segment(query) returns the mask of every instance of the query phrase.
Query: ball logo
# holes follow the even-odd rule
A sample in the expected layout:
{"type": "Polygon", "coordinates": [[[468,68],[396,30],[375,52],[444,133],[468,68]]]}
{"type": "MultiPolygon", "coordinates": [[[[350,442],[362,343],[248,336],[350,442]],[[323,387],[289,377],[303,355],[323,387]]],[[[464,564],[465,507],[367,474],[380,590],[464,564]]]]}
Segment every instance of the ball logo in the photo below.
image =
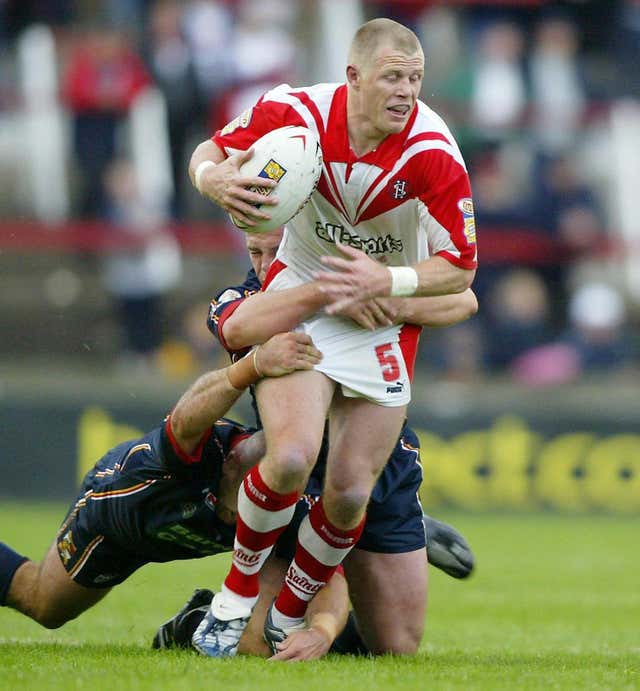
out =
{"type": "Polygon", "coordinates": [[[273,159],[270,159],[264,167],[260,173],[258,173],[258,177],[267,178],[273,180],[277,182],[287,173],[286,169],[273,159]]]}
{"type": "MultiPolygon", "coordinates": [[[[258,177],[273,180],[278,183],[283,178],[286,173],[286,169],[273,159],[270,159],[260,172],[258,173],[258,177]]],[[[260,194],[265,197],[270,195],[273,190],[272,188],[264,187],[252,187],[251,190],[260,194]]]]}

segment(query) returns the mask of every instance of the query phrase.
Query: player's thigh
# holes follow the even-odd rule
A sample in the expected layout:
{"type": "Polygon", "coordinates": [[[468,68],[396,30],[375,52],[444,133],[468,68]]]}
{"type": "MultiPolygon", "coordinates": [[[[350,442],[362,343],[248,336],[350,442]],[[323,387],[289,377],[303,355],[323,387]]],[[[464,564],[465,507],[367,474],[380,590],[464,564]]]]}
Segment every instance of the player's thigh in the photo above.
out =
{"type": "Polygon", "coordinates": [[[373,653],[391,652],[401,654],[412,654],[417,651],[424,631],[427,601],[428,578],[426,553],[424,549],[394,554],[369,552],[355,548],[348,556],[344,564],[351,599],[362,638],[373,653]]]}
{"type": "Polygon", "coordinates": [[[370,490],[389,457],[397,441],[406,413],[406,407],[384,407],[361,398],[347,398],[337,392],[331,409],[329,431],[329,452],[325,488],[330,491],[352,486],[362,482],[370,485],[370,490]]]}
{"type": "Polygon", "coordinates": [[[256,387],[256,396],[265,436],[268,455],[298,452],[308,456],[314,461],[321,444],[326,415],[333,395],[334,385],[325,375],[315,371],[300,371],[278,378],[263,378],[256,387]]]}
{"type": "Polygon", "coordinates": [[[47,552],[37,571],[32,587],[32,616],[45,626],[55,628],[76,617],[98,602],[109,592],[111,588],[88,588],[75,583],[64,568],[59,555],[56,541],[54,541],[47,552]]]}

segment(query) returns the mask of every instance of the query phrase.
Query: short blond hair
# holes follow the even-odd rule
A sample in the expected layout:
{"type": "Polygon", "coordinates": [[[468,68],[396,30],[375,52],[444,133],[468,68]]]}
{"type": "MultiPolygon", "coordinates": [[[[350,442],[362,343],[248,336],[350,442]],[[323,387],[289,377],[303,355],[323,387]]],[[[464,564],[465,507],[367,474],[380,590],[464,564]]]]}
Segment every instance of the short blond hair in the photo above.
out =
{"type": "Polygon", "coordinates": [[[349,64],[364,68],[370,64],[372,58],[380,46],[387,44],[407,55],[424,54],[419,40],[415,33],[403,25],[387,18],[377,18],[363,24],[357,31],[352,40],[348,57],[349,64]]]}

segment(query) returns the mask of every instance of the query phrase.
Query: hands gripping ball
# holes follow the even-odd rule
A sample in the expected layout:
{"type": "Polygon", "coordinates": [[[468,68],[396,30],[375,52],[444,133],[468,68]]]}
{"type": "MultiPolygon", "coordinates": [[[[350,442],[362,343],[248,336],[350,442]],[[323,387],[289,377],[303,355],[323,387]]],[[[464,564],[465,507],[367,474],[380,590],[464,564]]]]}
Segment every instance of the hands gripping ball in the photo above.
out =
{"type": "Polygon", "coordinates": [[[297,126],[287,126],[271,131],[256,141],[252,146],[254,153],[251,159],[242,164],[240,170],[242,174],[251,177],[261,177],[274,180],[278,183],[273,189],[259,188],[254,190],[268,195],[274,192],[278,199],[278,203],[268,209],[271,219],[267,221],[258,221],[255,226],[249,227],[231,215],[230,218],[236,227],[251,233],[264,233],[278,228],[290,220],[306,203],[317,185],[322,169],[322,153],[317,136],[309,128],[297,126]]]}

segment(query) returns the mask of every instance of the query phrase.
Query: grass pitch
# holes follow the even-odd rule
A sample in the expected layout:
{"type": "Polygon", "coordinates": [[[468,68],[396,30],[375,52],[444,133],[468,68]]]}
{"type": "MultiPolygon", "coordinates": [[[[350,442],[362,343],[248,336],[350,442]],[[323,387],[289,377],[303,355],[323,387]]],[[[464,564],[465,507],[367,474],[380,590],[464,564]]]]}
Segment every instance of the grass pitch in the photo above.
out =
{"type": "MultiPolygon", "coordinates": [[[[2,688],[43,689],[194,689],[208,686],[231,691],[273,689],[319,689],[409,691],[416,689],[594,689],[640,689],[640,547],[638,518],[599,516],[570,517],[547,514],[507,515],[459,514],[439,512],[437,516],[456,525],[470,541],[477,558],[477,571],[469,581],[456,581],[433,569],[430,575],[430,602],[425,636],[419,655],[413,658],[364,659],[332,657],[316,662],[293,665],[246,658],[218,662],[183,652],[161,653],[150,650],[150,641],[158,625],[181,606],[194,587],[217,586],[227,569],[228,557],[224,555],[203,560],[145,567],[86,614],[56,631],[47,631],[12,610],[0,609],[0,678],[2,688]]],[[[65,506],[2,502],[0,509],[0,538],[20,551],[39,560],[64,514],[65,506]]]]}

